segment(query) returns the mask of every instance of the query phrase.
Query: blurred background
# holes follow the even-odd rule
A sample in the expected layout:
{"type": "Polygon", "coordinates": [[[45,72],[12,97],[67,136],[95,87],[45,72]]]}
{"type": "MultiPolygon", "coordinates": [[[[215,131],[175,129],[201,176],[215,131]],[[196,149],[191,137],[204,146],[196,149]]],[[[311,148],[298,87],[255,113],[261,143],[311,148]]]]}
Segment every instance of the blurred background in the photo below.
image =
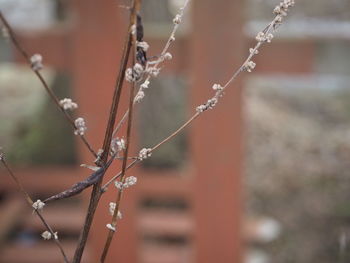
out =
{"type": "MultiPolygon", "coordinates": [[[[138,184],[126,192],[122,205],[123,216],[107,262],[168,263],[216,262],[269,263],[349,262],[350,184],[350,76],[350,2],[346,0],[296,0],[296,5],[276,34],[271,44],[264,46],[254,60],[258,64],[253,73],[242,75],[230,88],[215,109],[202,115],[189,129],[161,148],[147,161],[129,172],[138,177],[138,184]]],[[[126,28],[128,1],[56,0],[0,0],[0,9],[13,27],[20,41],[29,54],[39,53],[43,55],[44,75],[59,98],[70,97],[80,105],[74,117],[84,117],[88,126],[87,137],[96,150],[101,146],[126,28]]],[[[210,89],[213,83],[224,83],[241,63],[255,42],[255,36],[273,17],[272,10],[280,2],[276,0],[193,0],[170,51],[175,59],[166,63],[159,77],[153,80],[144,101],[136,107],[137,113],[132,140],[134,156],[142,148],[154,145],[183,123],[200,103],[205,102],[212,93],[210,89]]],[[[87,177],[91,171],[78,167],[82,163],[92,164],[93,159],[50,100],[38,81],[8,40],[3,35],[0,39],[0,143],[11,166],[34,200],[48,197],[87,177]]],[[[0,263],[63,262],[53,242],[41,240],[40,234],[45,230],[19,193],[4,169],[0,167],[0,263]]],[[[76,197],[50,204],[44,210],[44,216],[57,232],[68,254],[73,254],[86,211],[90,190],[76,197]]],[[[149,57],[159,54],[172,29],[172,20],[184,2],[180,0],[144,0],[142,11],[146,41],[150,44],[149,57]]],[[[112,186],[102,199],[97,212],[83,262],[97,262],[107,234],[106,224],[110,221],[108,203],[115,200],[116,191],[112,186]]],[[[110,178],[120,170],[120,163],[115,163],[106,177],[110,178]]],[[[127,97],[124,93],[121,112],[125,110],[127,97]]]]}

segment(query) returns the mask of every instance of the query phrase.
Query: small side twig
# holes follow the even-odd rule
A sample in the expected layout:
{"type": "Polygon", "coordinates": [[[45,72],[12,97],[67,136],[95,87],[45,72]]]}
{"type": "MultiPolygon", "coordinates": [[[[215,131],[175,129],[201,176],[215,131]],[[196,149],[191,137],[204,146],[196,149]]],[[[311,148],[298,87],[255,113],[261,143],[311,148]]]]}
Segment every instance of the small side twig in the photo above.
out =
{"type": "MultiPolygon", "coordinates": [[[[150,153],[151,153],[161,146],[162,145],[170,140],[177,135],[198,117],[200,115],[198,112],[195,114],[187,121],[182,125],[175,131],[167,137],[157,144],[151,148],[150,153]]],[[[101,189],[103,194],[106,190],[107,190],[108,186],[112,183],[124,173],[121,171],[116,175],[112,177],[109,181],[105,183],[101,189]]],[[[139,159],[136,159],[127,166],[126,169],[127,170],[131,168],[139,162],[143,161],[139,159]]]]}
{"type": "MultiPolygon", "coordinates": [[[[290,7],[294,6],[294,0],[283,0],[274,10],[275,17],[262,31],[258,33],[256,38],[257,42],[255,46],[249,50],[249,54],[242,64],[233,74],[225,84],[224,87],[218,84],[214,84],[212,88],[215,92],[214,96],[205,103],[197,107],[195,113],[182,125],[159,143],[151,148],[147,149],[149,156],[154,151],[177,135],[189,125],[198,117],[203,113],[210,109],[213,109],[217,104],[219,100],[224,94],[225,90],[231,85],[233,81],[237,78],[239,74],[245,71],[250,72],[255,68],[255,63],[251,59],[259,53],[259,49],[266,43],[270,43],[273,37],[273,34],[277,28],[282,22],[283,18],[287,15],[290,7]]],[[[109,180],[103,187],[102,189],[106,190],[109,185],[123,174],[120,172],[109,180]]],[[[129,165],[127,169],[132,168],[136,164],[142,161],[144,159],[139,159],[134,161],[129,165]]]]}
{"type": "MultiPolygon", "coordinates": [[[[30,57],[18,41],[12,28],[0,10],[0,19],[2,23],[6,29],[9,37],[15,47],[23,57],[30,66],[30,67],[39,80],[46,91],[47,92],[54,103],[63,114],[74,130],[77,130],[77,128],[74,121],[68,113],[61,107],[60,102],[56,95],[53,92],[42,75],[39,70],[32,67],[32,63],[30,57]]],[[[78,134],[81,139],[87,148],[96,159],[97,155],[88,141],[83,134],[78,134]]]]}
{"type": "MultiPolygon", "coordinates": [[[[5,153],[0,152],[0,160],[4,167],[17,186],[19,190],[24,196],[26,201],[29,205],[31,208],[34,202],[28,193],[25,190],[23,186],[19,180],[15,175],[12,170],[9,166],[5,159],[4,154],[5,153]]],[[[57,236],[51,227],[47,222],[41,213],[38,209],[33,210],[38,216],[40,220],[48,231],[52,234],[51,235],[55,237],[53,239],[55,243],[63,257],[65,263],[69,263],[69,261],[65,252],[62,245],[58,239],[57,236]]]]}
{"type": "MultiPolygon", "coordinates": [[[[167,41],[159,57],[164,58],[174,40],[175,40],[175,36],[179,28],[186,9],[189,4],[190,0],[185,0],[185,1],[176,17],[174,19],[174,25],[171,33],[167,40],[167,41]]],[[[115,136],[118,132],[125,122],[129,112],[130,108],[128,108],[116,126],[116,127],[113,132],[113,136],[115,136]]],[[[154,69],[160,69],[159,67],[162,62],[164,62],[164,59],[158,59],[153,66],[154,69]]],[[[151,79],[151,74],[147,72],[146,80],[145,78],[144,83],[149,83],[151,79]]],[[[141,93],[144,89],[145,88],[141,85],[137,93],[138,94],[141,90],[141,93]]],[[[136,103],[137,102],[135,97],[132,107],[134,107],[136,103]]]]}

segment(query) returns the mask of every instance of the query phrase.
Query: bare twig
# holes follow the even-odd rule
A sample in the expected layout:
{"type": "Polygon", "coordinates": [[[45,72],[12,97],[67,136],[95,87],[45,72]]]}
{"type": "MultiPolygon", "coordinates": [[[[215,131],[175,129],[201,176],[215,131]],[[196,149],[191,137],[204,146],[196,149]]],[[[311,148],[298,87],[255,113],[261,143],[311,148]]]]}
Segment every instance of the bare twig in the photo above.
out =
{"type": "MultiPolygon", "coordinates": [[[[197,112],[187,121],[182,125],[175,131],[167,137],[157,144],[151,148],[150,152],[152,152],[154,151],[162,145],[170,140],[178,134],[197,118],[200,114],[197,112]]],[[[102,188],[102,192],[105,192],[108,186],[112,183],[123,174],[122,170],[121,172],[111,178],[108,182],[106,182],[102,188]]],[[[127,166],[126,169],[127,170],[131,168],[139,162],[143,161],[139,159],[136,159],[127,166]]]]}
{"type": "MultiPolygon", "coordinates": [[[[232,83],[238,76],[241,72],[246,71],[250,72],[254,69],[255,65],[251,60],[258,52],[259,49],[263,44],[271,42],[273,36],[272,34],[281,23],[283,16],[286,16],[289,7],[294,5],[294,1],[289,0],[289,3],[285,9],[280,11],[284,12],[282,16],[280,12],[276,11],[277,7],[274,11],[276,15],[274,19],[260,32],[258,33],[257,40],[258,41],[254,47],[249,50],[249,54],[242,64],[233,74],[223,87],[215,83],[213,86],[215,93],[213,97],[209,99],[206,103],[201,105],[196,108],[196,112],[182,125],[176,130],[160,142],[151,148],[150,147],[149,153],[151,153],[157,149],[162,145],[170,140],[178,134],[194,121],[198,117],[204,112],[215,107],[219,100],[224,94],[224,92],[232,83]]],[[[102,188],[104,192],[111,183],[123,174],[120,172],[109,180],[102,188]]],[[[128,169],[132,168],[132,167],[143,160],[138,159],[129,164],[128,169]]]]}
{"type": "MultiPolygon", "coordinates": [[[[20,192],[24,195],[25,199],[31,208],[32,208],[33,202],[32,198],[30,196],[25,190],[23,186],[19,180],[15,175],[12,170],[7,163],[5,159],[4,155],[1,151],[0,154],[0,160],[4,167],[17,186],[20,192]]],[[[38,209],[33,210],[38,216],[41,221],[46,228],[51,234],[54,238],[53,239],[56,245],[59,249],[63,257],[65,263],[69,263],[69,261],[63,248],[62,245],[51,227],[44,218],[38,209]]]]}
{"type": "MultiPolygon", "coordinates": [[[[132,121],[133,110],[129,111],[128,121],[126,147],[124,153],[124,158],[122,163],[121,180],[123,182],[124,182],[126,169],[127,167],[127,160],[130,144],[132,121]]],[[[114,231],[110,230],[105,244],[101,258],[101,262],[104,262],[108,252],[114,233],[114,231]]],[[[112,221],[111,225],[115,228],[116,227],[118,210],[119,210],[119,206],[122,196],[123,191],[121,188],[117,196],[116,204],[116,208],[114,213],[112,217],[112,221]]],[[[135,83],[132,83],[131,87],[130,92],[129,106],[131,106],[133,102],[134,93],[135,87],[135,83]]]]}
{"type": "MultiPolygon", "coordinates": [[[[132,104],[133,106],[135,87],[136,83],[132,82],[130,90],[129,99],[129,109],[127,130],[126,141],[126,147],[124,153],[124,158],[122,164],[121,178],[121,182],[124,183],[127,165],[128,156],[131,139],[131,134],[133,115],[133,109],[132,104]]],[[[100,259],[101,263],[105,262],[106,257],[110,247],[115,231],[117,223],[117,217],[123,192],[123,187],[118,192],[116,199],[116,206],[114,212],[112,216],[111,228],[109,230],[108,234],[102,254],[100,259]]],[[[136,14],[139,12],[141,4],[141,0],[135,0],[133,6],[131,17],[131,21],[133,21],[133,24],[136,25],[136,18],[137,18],[136,14]]],[[[132,34],[133,56],[133,61],[132,65],[134,65],[136,60],[136,51],[137,47],[136,43],[136,39],[137,31],[136,34],[132,34]]]]}
{"type": "MultiPolygon", "coordinates": [[[[188,120],[175,131],[167,137],[157,144],[151,148],[150,152],[154,152],[157,149],[162,145],[170,140],[177,135],[183,130],[199,116],[200,114],[197,112],[188,120]]],[[[116,175],[112,177],[109,181],[105,183],[101,189],[103,194],[107,189],[107,187],[123,174],[123,172],[121,171],[116,175]]],[[[136,159],[127,166],[126,169],[127,170],[131,168],[137,164],[138,163],[142,161],[143,160],[137,159],[136,159]]]]}
{"type": "MultiPolygon", "coordinates": [[[[185,0],[185,2],[184,3],[180,9],[178,16],[178,23],[174,23],[174,26],[170,35],[159,57],[163,58],[168,51],[170,47],[171,43],[173,43],[175,39],[175,36],[181,23],[184,13],[190,1],[191,0],[185,0]]],[[[115,136],[125,122],[128,115],[129,108],[124,114],[122,118],[121,118],[113,132],[113,136],[115,136]]],[[[153,66],[153,68],[159,68],[159,65],[165,60],[163,59],[159,59],[153,66]]],[[[148,82],[152,79],[150,73],[148,73],[144,82],[148,82]]],[[[138,91],[138,92],[143,90],[144,89],[141,85],[138,91]]],[[[136,103],[136,100],[134,100],[133,105],[133,107],[136,103]]]]}
{"type": "MultiPolygon", "coordinates": [[[[109,153],[111,143],[112,139],[113,130],[118,109],[123,83],[125,75],[125,71],[127,66],[129,56],[131,47],[131,35],[129,31],[128,30],[128,35],[127,40],[122,59],[122,63],[120,67],[113,97],[108,123],[106,129],[104,141],[102,150],[103,150],[102,154],[100,159],[102,163],[106,163],[109,153]]],[[[130,23],[129,28],[132,27],[130,23]]]]}
{"type": "MultiPolygon", "coordinates": [[[[109,120],[106,129],[105,137],[103,147],[103,152],[100,158],[100,161],[98,165],[102,166],[106,163],[108,156],[109,151],[112,138],[112,134],[120,98],[121,94],[122,86],[124,80],[125,72],[127,65],[131,47],[131,28],[133,21],[130,19],[127,36],[125,41],[122,58],[121,59],[120,68],[117,79],[111,107],[110,111],[109,120]]],[[[85,220],[83,228],[80,235],[78,245],[74,256],[73,263],[79,263],[81,259],[86,243],[89,233],[94,216],[101,194],[101,186],[103,178],[104,173],[98,181],[94,184],[90,199],[88,210],[85,220]]]]}
{"type": "MultiPolygon", "coordinates": [[[[96,184],[94,184],[90,199],[90,201],[87,214],[84,222],[84,226],[81,232],[77,248],[74,256],[73,263],[79,263],[81,260],[82,254],[84,250],[88,236],[94,216],[100,197],[100,192],[103,175],[102,175],[96,184]]],[[[124,49],[124,54],[126,54],[130,48],[130,44],[129,37],[128,37],[126,49],[124,49]]],[[[123,59],[122,59],[124,62],[128,58],[124,55],[123,59]]],[[[124,74],[121,74],[118,78],[123,77],[124,74]]],[[[122,82],[117,83],[121,83],[117,85],[122,85],[122,82]]]]}
{"type": "MultiPolygon", "coordinates": [[[[13,44],[26,61],[31,67],[30,67],[41,83],[46,91],[49,95],[52,100],[57,107],[63,114],[75,131],[77,128],[74,122],[74,121],[68,113],[61,106],[59,100],[48,85],[46,81],[40,72],[32,67],[32,63],[28,54],[21,45],[17,39],[14,32],[12,28],[0,10],[0,19],[3,24],[5,27],[8,33],[8,35],[13,44]]],[[[93,157],[97,157],[97,155],[90,144],[87,140],[84,135],[78,134],[81,139],[90,152],[95,156],[93,157]]]]}

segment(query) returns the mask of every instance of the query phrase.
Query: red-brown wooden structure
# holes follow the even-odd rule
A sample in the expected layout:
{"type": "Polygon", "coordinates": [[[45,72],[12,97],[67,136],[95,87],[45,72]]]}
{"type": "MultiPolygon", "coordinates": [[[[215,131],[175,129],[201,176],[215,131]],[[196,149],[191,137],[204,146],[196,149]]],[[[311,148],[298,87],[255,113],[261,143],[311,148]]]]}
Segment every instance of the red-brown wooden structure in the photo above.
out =
{"type": "MultiPolygon", "coordinates": [[[[122,206],[124,217],[120,224],[108,257],[108,262],[178,263],[183,262],[211,263],[216,262],[225,263],[242,262],[242,242],[241,225],[242,206],[241,193],[242,156],[241,83],[239,79],[229,90],[218,106],[195,121],[189,129],[189,165],[178,171],[144,170],[140,165],[129,172],[139,178],[137,185],[126,193],[122,206]],[[147,199],[158,200],[182,200],[188,208],[182,211],[144,209],[140,204],[147,199]],[[165,235],[181,242],[165,243],[156,238],[165,235]]],[[[114,0],[97,1],[87,0],[73,0],[68,8],[75,15],[61,26],[35,36],[20,34],[21,41],[30,53],[39,52],[44,55],[45,64],[68,71],[73,75],[73,92],[79,103],[79,111],[88,121],[88,139],[96,148],[101,146],[118,65],[124,36],[126,11],[119,8],[114,0]]],[[[177,39],[171,50],[174,58],[162,71],[186,73],[191,80],[189,112],[205,101],[211,94],[210,88],[213,83],[226,81],[232,72],[242,62],[244,42],[242,30],[243,19],[242,15],[243,1],[213,0],[197,0],[191,7],[192,31],[187,37],[177,39]]],[[[15,169],[27,190],[33,193],[52,193],[67,187],[87,176],[88,172],[78,168],[34,168],[27,170],[15,169]],[[43,179],[49,172],[50,180],[43,179]],[[38,183],[45,180],[45,185],[38,183]]],[[[311,69],[305,56],[312,56],[312,43],[301,43],[302,49],[287,43],[275,42],[257,57],[260,72],[276,71],[276,53],[283,51],[283,56],[290,56],[295,63],[279,63],[278,67],[286,66],[282,71],[305,72],[311,69]],[[284,52],[287,44],[289,52],[284,52]],[[298,61],[295,56],[303,58],[298,61]],[[274,52],[274,57],[268,52],[274,52]]],[[[103,198],[97,211],[88,245],[85,262],[97,262],[107,234],[106,224],[110,219],[107,208],[109,202],[115,200],[115,192],[111,188],[103,198]]],[[[48,207],[46,213],[49,222],[60,231],[77,232],[81,229],[89,195],[86,191],[82,195],[84,202],[79,208],[62,206],[48,207]]],[[[59,254],[52,251],[56,248],[48,242],[39,247],[21,248],[11,245],[5,246],[0,262],[60,262],[59,254]]],[[[93,161],[87,150],[77,141],[79,148],[79,159],[85,163],[93,161]]],[[[153,49],[160,50],[164,40],[145,37],[153,49]]],[[[40,228],[39,222],[32,218],[21,223],[34,228],[40,228]]],[[[62,242],[71,255],[74,250],[74,241],[62,242]]],[[[1,188],[15,188],[9,179],[2,179],[1,188]]],[[[138,148],[138,139],[135,134],[132,141],[135,152],[138,148]]],[[[119,170],[118,165],[114,165],[107,177],[119,170]]],[[[8,216],[16,219],[17,211],[13,211],[8,216]]]]}

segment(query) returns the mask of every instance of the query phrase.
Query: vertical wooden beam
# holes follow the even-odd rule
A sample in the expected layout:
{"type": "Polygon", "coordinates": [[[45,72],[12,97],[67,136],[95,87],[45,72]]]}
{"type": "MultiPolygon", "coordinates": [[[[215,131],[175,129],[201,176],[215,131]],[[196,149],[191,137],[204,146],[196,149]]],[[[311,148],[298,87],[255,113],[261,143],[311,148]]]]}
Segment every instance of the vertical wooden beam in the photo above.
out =
{"type": "MultiPolygon", "coordinates": [[[[195,236],[195,262],[200,263],[212,262],[229,263],[241,263],[241,245],[240,228],[241,206],[241,185],[242,155],[241,88],[240,81],[236,81],[230,87],[215,109],[203,114],[192,126],[190,142],[194,168],[194,212],[196,225],[195,236]]],[[[211,87],[213,83],[219,83],[223,85],[229,78],[242,61],[243,36],[242,31],[242,0],[197,0],[192,7],[193,14],[192,51],[193,80],[192,91],[192,104],[193,108],[205,102],[214,93],[211,87]]]]}

